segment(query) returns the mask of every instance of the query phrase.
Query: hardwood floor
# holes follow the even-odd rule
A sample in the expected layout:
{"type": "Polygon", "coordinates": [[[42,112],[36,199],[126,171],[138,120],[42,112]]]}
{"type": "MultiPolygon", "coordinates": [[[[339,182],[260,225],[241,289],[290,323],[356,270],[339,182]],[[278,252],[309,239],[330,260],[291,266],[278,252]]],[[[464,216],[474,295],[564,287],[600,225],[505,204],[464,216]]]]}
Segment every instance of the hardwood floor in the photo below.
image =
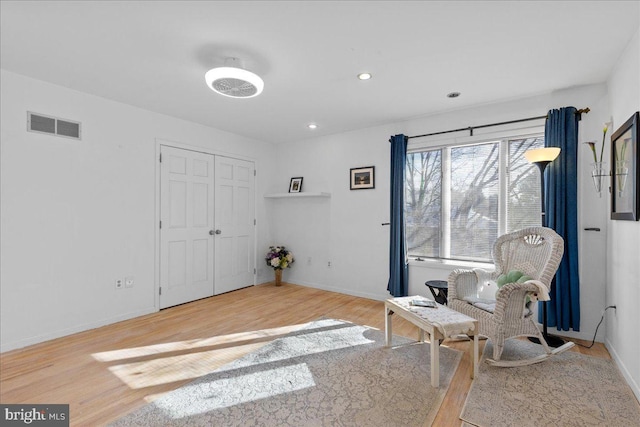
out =
{"type": "MultiPolygon", "coordinates": [[[[305,323],[323,316],[345,320],[384,330],[384,306],[383,302],[289,284],[278,287],[266,284],[240,290],[167,309],[145,316],[5,353],[0,355],[0,401],[4,403],[69,403],[71,426],[95,426],[107,424],[154,399],[259,347],[305,323]]],[[[444,341],[443,345],[466,351],[435,421],[436,426],[460,426],[459,416],[471,384],[468,343],[444,341]]],[[[400,318],[394,318],[394,334],[416,339],[417,328],[400,318]]],[[[606,348],[597,342],[590,350],[576,346],[571,350],[599,357],[610,358],[606,348]]],[[[481,341],[481,352],[486,341],[481,341]]]]}

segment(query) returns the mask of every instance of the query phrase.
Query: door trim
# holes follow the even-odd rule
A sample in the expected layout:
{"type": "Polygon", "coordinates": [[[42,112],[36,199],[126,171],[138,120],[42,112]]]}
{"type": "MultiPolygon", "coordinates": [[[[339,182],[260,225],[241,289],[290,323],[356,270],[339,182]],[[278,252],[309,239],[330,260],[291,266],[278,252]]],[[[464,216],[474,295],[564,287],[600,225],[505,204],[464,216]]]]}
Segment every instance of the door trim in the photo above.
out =
{"type": "MultiPolygon", "coordinates": [[[[154,229],[154,307],[156,312],[160,310],[160,300],[159,296],[160,280],[160,217],[161,210],[160,201],[160,182],[161,178],[160,159],[161,147],[165,146],[192,151],[219,156],[232,158],[252,162],[257,174],[258,168],[258,161],[254,158],[200,146],[196,146],[159,138],[155,138],[155,154],[154,158],[155,168],[155,174],[154,229]]],[[[257,272],[257,249],[258,223],[254,228],[254,268],[257,272]]],[[[254,200],[254,218],[257,219],[258,199],[258,186],[257,179],[255,183],[254,200]]],[[[254,273],[253,285],[256,286],[257,276],[254,273]]]]}

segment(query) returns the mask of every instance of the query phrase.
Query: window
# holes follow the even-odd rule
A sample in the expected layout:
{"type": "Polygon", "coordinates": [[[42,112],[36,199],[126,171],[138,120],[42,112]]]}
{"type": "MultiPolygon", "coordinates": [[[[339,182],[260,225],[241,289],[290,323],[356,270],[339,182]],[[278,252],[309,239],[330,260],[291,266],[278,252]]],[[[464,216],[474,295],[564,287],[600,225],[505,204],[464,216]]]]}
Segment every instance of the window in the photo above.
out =
{"type": "Polygon", "coordinates": [[[525,227],[541,224],[540,205],[540,180],[538,167],[528,163],[524,157],[524,152],[531,148],[540,148],[544,146],[544,136],[538,135],[423,150],[407,153],[405,210],[408,256],[479,261],[490,261],[493,244],[499,235],[525,227]]]}

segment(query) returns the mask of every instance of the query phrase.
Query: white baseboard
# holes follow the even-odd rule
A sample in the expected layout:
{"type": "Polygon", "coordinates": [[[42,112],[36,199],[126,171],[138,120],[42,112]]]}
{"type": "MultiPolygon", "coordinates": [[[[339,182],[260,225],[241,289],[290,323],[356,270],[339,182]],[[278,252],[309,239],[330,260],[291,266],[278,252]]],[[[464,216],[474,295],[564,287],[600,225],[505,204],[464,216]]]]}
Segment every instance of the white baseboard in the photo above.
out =
{"type": "Polygon", "coordinates": [[[640,388],[638,384],[633,378],[619,356],[611,342],[605,338],[605,346],[616,363],[620,371],[623,375],[627,383],[630,387],[638,400],[640,402],[640,388]]]}
{"type": "Polygon", "coordinates": [[[12,342],[5,343],[0,346],[0,353],[26,347],[32,345],[81,332],[126,320],[153,313],[159,311],[154,307],[128,313],[110,318],[75,326],[71,328],[64,329],[41,335],[26,338],[12,342]]]}
{"type": "MultiPolygon", "coordinates": [[[[593,332],[586,332],[564,331],[559,331],[554,327],[547,327],[547,334],[561,337],[578,339],[590,342],[594,339],[593,332]]],[[[596,342],[603,342],[602,338],[596,337],[596,342]]],[[[543,325],[536,322],[541,331],[543,326],[543,325]]],[[[598,336],[602,335],[602,331],[599,331],[598,336]]]]}
{"type": "Polygon", "coordinates": [[[329,286],[322,284],[303,281],[297,281],[294,283],[304,286],[334,292],[375,300],[379,301],[383,301],[392,297],[386,291],[379,293],[361,292],[356,290],[344,288],[329,286]]]}

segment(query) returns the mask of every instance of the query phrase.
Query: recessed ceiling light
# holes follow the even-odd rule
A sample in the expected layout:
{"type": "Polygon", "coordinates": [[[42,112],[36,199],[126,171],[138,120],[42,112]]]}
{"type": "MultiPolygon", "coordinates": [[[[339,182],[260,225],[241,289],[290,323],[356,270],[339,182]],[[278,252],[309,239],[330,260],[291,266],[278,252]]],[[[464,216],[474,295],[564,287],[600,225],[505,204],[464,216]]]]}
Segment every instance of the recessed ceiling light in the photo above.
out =
{"type": "Polygon", "coordinates": [[[448,93],[447,96],[449,98],[455,98],[460,96],[460,92],[450,92],[452,93],[448,93]]]}
{"type": "Polygon", "coordinates": [[[318,127],[317,124],[313,123],[311,123],[307,125],[308,128],[314,130],[312,129],[316,129],[318,127]]]}
{"type": "Polygon", "coordinates": [[[361,73],[356,77],[361,80],[368,80],[372,78],[372,74],[370,73],[361,73]]]}

